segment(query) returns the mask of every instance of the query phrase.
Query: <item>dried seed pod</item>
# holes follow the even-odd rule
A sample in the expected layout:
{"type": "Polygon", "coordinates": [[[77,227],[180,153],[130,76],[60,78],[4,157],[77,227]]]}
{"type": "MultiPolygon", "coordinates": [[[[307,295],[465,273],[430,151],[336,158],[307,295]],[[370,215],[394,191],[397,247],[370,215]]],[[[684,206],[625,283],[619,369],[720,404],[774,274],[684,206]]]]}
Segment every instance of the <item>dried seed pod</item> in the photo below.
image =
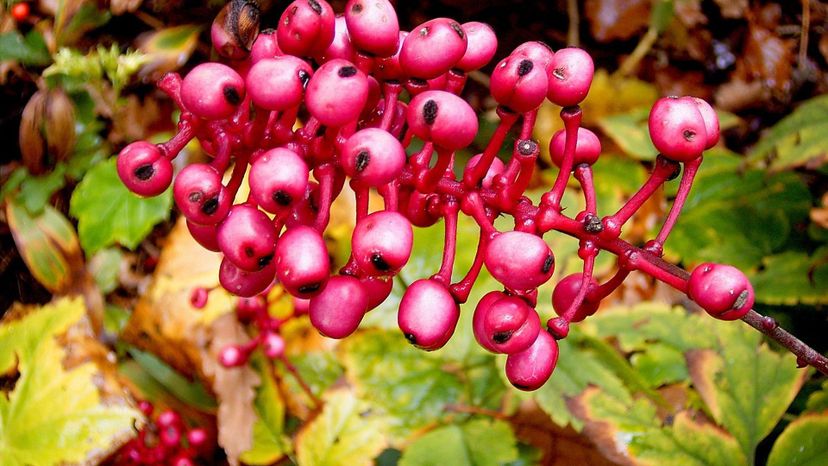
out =
{"type": "Polygon", "coordinates": [[[31,173],[36,175],[50,171],[58,161],[65,160],[73,148],[75,141],[75,123],[73,103],[62,89],[57,89],[40,90],[32,96],[23,111],[19,132],[19,144],[24,164],[31,173]]]}
{"type": "Polygon", "coordinates": [[[211,26],[211,39],[214,47],[219,54],[226,58],[236,60],[243,59],[247,57],[259,33],[260,19],[260,12],[258,4],[253,0],[231,0],[217,15],[211,26]]]}

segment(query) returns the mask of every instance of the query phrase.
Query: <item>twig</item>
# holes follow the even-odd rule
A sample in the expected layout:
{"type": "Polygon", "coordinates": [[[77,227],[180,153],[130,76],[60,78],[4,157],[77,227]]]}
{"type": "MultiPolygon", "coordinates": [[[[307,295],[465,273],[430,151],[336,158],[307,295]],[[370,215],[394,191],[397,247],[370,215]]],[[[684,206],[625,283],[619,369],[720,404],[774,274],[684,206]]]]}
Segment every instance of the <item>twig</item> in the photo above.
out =
{"type": "Polygon", "coordinates": [[[580,22],[578,4],[577,0],[567,0],[568,25],[567,40],[567,44],[572,47],[579,47],[579,34],[580,22]]]}
{"type": "Polygon", "coordinates": [[[449,411],[463,413],[483,415],[486,416],[501,420],[508,420],[508,416],[498,411],[482,408],[474,406],[470,406],[458,404],[450,404],[445,407],[449,411]]]}
{"type": "Polygon", "coordinates": [[[807,53],[809,39],[810,17],[810,0],[802,0],[802,21],[798,59],[798,68],[803,69],[806,67],[807,53]]]}
{"type": "Polygon", "coordinates": [[[286,356],[282,356],[280,360],[284,365],[286,369],[290,372],[302,389],[311,400],[317,408],[323,405],[321,400],[315,395],[310,387],[301,375],[295,366],[290,362],[286,356]]]}
{"type": "Polygon", "coordinates": [[[627,76],[631,75],[639,63],[650,50],[658,38],[658,32],[655,27],[650,27],[641,39],[631,54],[623,61],[616,74],[620,76],[627,76]]]}

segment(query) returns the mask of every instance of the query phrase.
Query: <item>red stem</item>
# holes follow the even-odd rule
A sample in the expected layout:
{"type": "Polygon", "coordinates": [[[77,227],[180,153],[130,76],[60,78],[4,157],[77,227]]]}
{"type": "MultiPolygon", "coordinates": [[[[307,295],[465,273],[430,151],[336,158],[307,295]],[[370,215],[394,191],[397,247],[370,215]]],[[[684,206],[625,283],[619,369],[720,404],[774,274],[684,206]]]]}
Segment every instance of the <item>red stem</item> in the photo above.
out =
{"type": "Polygon", "coordinates": [[[457,199],[451,196],[446,196],[442,204],[443,215],[444,219],[445,235],[443,257],[440,269],[433,277],[447,286],[451,283],[451,276],[455,259],[456,250],[457,228],[459,205],[457,199]]]}
{"type": "Polygon", "coordinates": [[[480,181],[484,178],[503,143],[507,134],[518,118],[518,115],[499,106],[497,111],[501,121],[489,141],[480,159],[476,165],[472,167],[466,166],[463,177],[463,186],[469,189],[476,187],[480,181]]]}
{"type": "Polygon", "coordinates": [[[655,246],[659,256],[667,238],[675,224],[692,187],[692,184],[702,161],[702,157],[700,157],[685,164],[685,169],[680,182],[676,197],[665,221],[655,241],[655,246]]]}
{"type": "Polygon", "coordinates": [[[556,210],[560,210],[560,204],[574,164],[574,160],[577,141],[577,134],[582,118],[582,111],[580,107],[576,105],[571,107],[564,107],[560,114],[565,126],[565,144],[564,155],[559,172],[552,188],[544,197],[543,203],[556,210]]]}

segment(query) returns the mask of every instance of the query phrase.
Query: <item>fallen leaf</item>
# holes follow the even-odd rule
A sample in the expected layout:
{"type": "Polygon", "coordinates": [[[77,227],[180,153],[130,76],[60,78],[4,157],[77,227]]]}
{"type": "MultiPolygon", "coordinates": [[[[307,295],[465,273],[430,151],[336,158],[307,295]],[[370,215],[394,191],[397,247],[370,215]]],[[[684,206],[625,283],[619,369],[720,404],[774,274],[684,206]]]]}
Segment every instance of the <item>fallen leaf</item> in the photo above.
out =
{"type": "Polygon", "coordinates": [[[719,6],[721,13],[724,18],[737,19],[744,17],[748,10],[748,0],[715,0],[715,3],[719,6]]]}
{"type": "Polygon", "coordinates": [[[623,40],[631,38],[648,25],[650,14],[651,1],[647,0],[587,0],[585,6],[585,15],[590,22],[592,35],[600,42],[609,42],[613,40],[623,40]]]}
{"type": "Polygon", "coordinates": [[[784,40],[772,31],[755,24],[750,24],[743,51],[743,64],[749,77],[762,81],[767,86],[779,92],[785,92],[789,91],[791,84],[792,65],[794,61],[794,49],[797,43],[792,40],[784,40]]]}

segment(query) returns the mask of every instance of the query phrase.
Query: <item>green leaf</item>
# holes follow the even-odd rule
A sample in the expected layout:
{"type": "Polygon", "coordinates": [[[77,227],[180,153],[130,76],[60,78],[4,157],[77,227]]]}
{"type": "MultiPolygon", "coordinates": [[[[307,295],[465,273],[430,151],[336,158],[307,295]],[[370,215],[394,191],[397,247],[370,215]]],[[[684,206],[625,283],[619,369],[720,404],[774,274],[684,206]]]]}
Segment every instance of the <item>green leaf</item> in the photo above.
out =
{"type": "Polygon", "coordinates": [[[0,188],[0,202],[4,201],[8,195],[17,190],[22,183],[26,180],[29,175],[28,170],[24,167],[17,167],[9,176],[7,180],[0,188]]]}
{"type": "Polygon", "coordinates": [[[23,318],[0,326],[0,374],[8,374],[18,371],[19,376],[10,392],[0,398],[0,464],[6,466],[47,465],[91,462],[92,456],[112,453],[116,439],[121,442],[134,435],[134,423],[140,427],[142,416],[137,410],[123,406],[104,406],[94,381],[99,375],[93,363],[83,363],[68,371],[62,365],[67,352],[58,344],[56,336],[63,334],[85,315],[82,298],[72,300],[65,299],[34,311],[23,318]]]}
{"type": "Polygon", "coordinates": [[[173,27],[166,28],[143,35],[138,39],[139,49],[146,57],[147,62],[142,70],[142,74],[152,73],[161,74],[178,69],[188,60],[198,44],[198,36],[201,30],[201,26],[191,25],[181,25],[173,27]]]}
{"type": "Polygon", "coordinates": [[[810,412],[819,412],[828,410],[828,379],[822,383],[822,389],[811,394],[807,401],[806,410],[810,412]]]}
{"type": "Polygon", "coordinates": [[[357,399],[352,392],[345,390],[338,390],[329,393],[325,398],[325,403],[321,413],[303,427],[296,437],[296,450],[298,463],[304,466],[373,465],[373,459],[385,449],[386,445],[383,433],[385,427],[382,418],[364,402],[357,399]]]}
{"type": "Polygon", "coordinates": [[[78,40],[87,32],[104,25],[111,19],[111,14],[108,9],[99,10],[96,4],[90,3],[84,3],[71,17],[68,24],[63,28],[59,30],[58,44],[62,45],[74,43],[78,40]]]}
{"type": "Polygon", "coordinates": [[[138,364],[154,379],[172,394],[185,403],[198,409],[209,412],[215,409],[217,405],[215,400],[207,391],[202,384],[197,381],[189,381],[161,360],[152,354],[135,348],[130,348],[129,353],[138,364]]]}
{"type": "Polygon", "coordinates": [[[11,31],[0,35],[0,61],[5,60],[16,60],[25,65],[38,66],[45,66],[51,62],[51,58],[44,40],[41,34],[35,30],[31,30],[24,38],[18,31],[11,31]]]}
{"type": "Polygon", "coordinates": [[[116,289],[119,284],[119,279],[121,264],[123,258],[123,254],[119,248],[106,248],[97,252],[89,261],[88,266],[95,281],[102,293],[107,294],[116,289]]]}
{"type": "Polygon", "coordinates": [[[811,196],[806,185],[793,173],[784,173],[768,176],[761,170],[749,170],[741,175],[737,170],[738,159],[722,152],[715,152],[706,157],[682,214],[665,247],[667,255],[691,263],[710,261],[731,264],[747,271],[759,265],[762,258],[773,253],[785,244],[795,224],[806,221],[811,204],[811,196]]]}
{"type": "Polygon", "coordinates": [[[828,144],[824,137],[828,127],[828,95],[819,95],[800,105],[793,113],[784,118],[768,131],[752,149],[749,160],[755,165],[770,160],[770,169],[775,171],[804,166],[816,168],[824,164],[828,153],[828,144]]]}
{"type": "Polygon", "coordinates": [[[776,441],[770,453],[767,464],[769,466],[820,466],[828,464],[828,419],[828,411],[820,414],[809,414],[801,416],[788,425],[776,441]]]}
{"type": "Polygon", "coordinates": [[[653,2],[653,6],[649,23],[649,26],[659,33],[663,32],[666,30],[674,16],[674,2],[671,0],[657,0],[653,2]]]}
{"type": "Polygon", "coordinates": [[[407,342],[399,331],[386,331],[374,330],[360,333],[349,338],[340,345],[342,361],[346,368],[346,376],[360,397],[368,400],[385,414],[392,416],[389,422],[396,431],[404,436],[412,430],[432,422],[444,416],[446,406],[457,402],[464,386],[455,374],[444,370],[444,362],[439,358],[440,352],[427,353],[415,348],[407,342]]]}
{"type": "Polygon", "coordinates": [[[38,176],[29,176],[22,182],[17,199],[31,214],[36,215],[40,214],[43,210],[44,206],[48,203],[53,194],[65,186],[66,180],[65,181],[66,166],[63,164],[57,164],[51,173],[38,176]]]}
{"type": "MultiPolygon", "coordinates": [[[[339,379],[343,372],[343,368],[339,364],[334,354],[328,351],[304,351],[299,354],[291,355],[289,359],[314,394],[320,394],[329,388],[339,379]]],[[[302,393],[302,389],[294,376],[288,373],[284,372],[282,379],[288,389],[295,393],[302,393]]],[[[281,369],[281,365],[276,366],[281,369]]]]}
{"type": "Polygon", "coordinates": [[[592,166],[596,196],[596,202],[599,216],[609,215],[615,213],[631,195],[635,193],[646,180],[647,173],[641,164],[623,157],[603,154],[598,162],[592,166]]]}
{"type": "Polygon", "coordinates": [[[240,460],[244,463],[250,465],[266,465],[273,464],[284,456],[290,449],[290,443],[284,432],[285,422],[285,408],[283,399],[279,394],[274,380],[267,366],[267,362],[260,356],[254,356],[252,364],[263,382],[258,386],[254,403],[257,419],[253,426],[253,443],[252,448],[241,455],[240,460]]]}
{"type": "Polygon", "coordinates": [[[449,464],[453,466],[497,466],[519,460],[515,437],[509,424],[498,420],[476,419],[461,425],[449,425],[433,430],[414,441],[404,452],[399,462],[399,466],[440,466],[449,464]]]}
{"type": "Polygon", "coordinates": [[[801,304],[816,305],[828,303],[828,274],[828,247],[823,247],[812,256],[800,251],[788,251],[772,256],[767,257],[762,260],[763,268],[750,277],[756,293],[756,300],[763,303],[777,305],[792,305],[801,304]]]}
{"type": "Polygon", "coordinates": [[[638,160],[654,160],[658,152],[650,140],[647,120],[649,113],[649,108],[642,107],[627,113],[608,115],[600,119],[598,123],[602,131],[627,154],[638,160]]]}
{"type": "Polygon", "coordinates": [[[132,313],[127,309],[111,304],[107,303],[104,310],[103,325],[105,331],[113,335],[120,335],[127,323],[132,313]]]}
{"type": "Polygon", "coordinates": [[[750,464],[754,463],[756,445],[770,433],[798,392],[809,371],[797,369],[794,354],[776,354],[762,343],[762,335],[744,325],[733,325],[727,322],[716,323],[714,333],[718,344],[713,349],[693,351],[687,355],[692,381],[717,423],[726,428],[736,439],[750,464]]]}
{"type": "Polygon", "coordinates": [[[78,219],[78,228],[81,244],[87,254],[93,254],[102,248],[116,244],[120,244],[133,250],[149,233],[154,225],[166,219],[169,215],[172,202],[172,194],[170,189],[155,198],[142,198],[130,192],[122,183],[117,174],[115,156],[91,169],[73,192],[70,205],[70,213],[78,219]]]}

